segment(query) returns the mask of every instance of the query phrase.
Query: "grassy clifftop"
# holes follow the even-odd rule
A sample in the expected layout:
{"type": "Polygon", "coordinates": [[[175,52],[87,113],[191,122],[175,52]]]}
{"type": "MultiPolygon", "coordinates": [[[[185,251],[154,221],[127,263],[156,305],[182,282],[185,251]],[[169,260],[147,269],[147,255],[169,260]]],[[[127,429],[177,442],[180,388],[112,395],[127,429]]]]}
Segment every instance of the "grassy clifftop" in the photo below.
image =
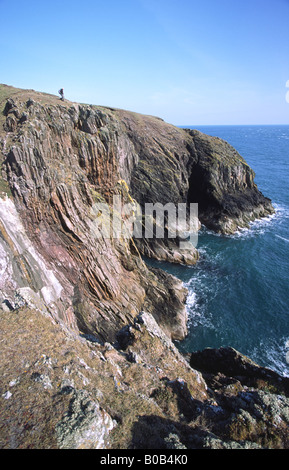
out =
{"type": "Polygon", "coordinates": [[[280,378],[257,368],[231,350],[223,352],[221,365],[219,351],[215,351],[213,359],[204,355],[192,357],[190,364],[178,352],[171,340],[184,338],[187,330],[185,302],[187,291],[179,280],[161,270],[147,267],[138,253],[150,254],[157,259],[189,264],[197,261],[191,245],[188,250],[179,250],[177,239],[152,239],[150,246],[140,237],[139,252],[132,239],[96,236],[94,202],[101,199],[110,204],[114,195],[122,195],[125,201],[132,198],[141,204],[161,202],[199,202],[204,222],[216,228],[225,229],[227,221],[233,229],[244,214],[252,219],[270,209],[270,205],[258,191],[251,170],[229,144],[197,132],[180,129],[157,118],[117,109],[60,101],[59,96],[0,85],[0,151],[3,167],[1,184],[4,192],[11,188],[13,199],[3,200],[0,196],[0,339],[1,347],[0,376],[0,448],[111,448],[150,449],[288,447],[289,401],[287,384],[280,378]]]}
{"type": "Polygon", "coordinates": [[[42,104],[57,104],[59,101],[59,97],[56,95],[36,91],[32,89],[23,89],[17,88],[4,84],[0,84],[0,105],[4,110],[5,103],[8,98],[13,98],[11,99],[18,98],[23,101],[30,98],[36,100],[42,104]]]}

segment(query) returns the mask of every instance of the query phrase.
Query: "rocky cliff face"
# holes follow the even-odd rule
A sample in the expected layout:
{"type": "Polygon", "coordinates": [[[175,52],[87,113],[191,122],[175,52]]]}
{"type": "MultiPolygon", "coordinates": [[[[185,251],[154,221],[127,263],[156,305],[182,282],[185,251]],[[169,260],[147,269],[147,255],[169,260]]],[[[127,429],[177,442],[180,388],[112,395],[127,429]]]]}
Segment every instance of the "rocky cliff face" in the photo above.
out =
{"type": "Polygon", "coordinates": [[[15,288],[22,289],[19,295],[39,293],[47,308],[65,324],[90,334],[96,334],[104,339],[112,339],[118,327],[127,323],[143,308],[148,308],[174,338],[181,338],[185,333],[185,313],[182,307],[185,295],[177,280],[157,271],[149,270],[142,261],[139,253],[174,262],[195,263],[198,257],[196,249],[180,250],[175,239],[130,239],[95,237],[93,206],[98,203],[112,204],[113,195],[118,195],[127,201],[136,200],[143,209],[146,203],[199,203],[200,221],[222,232],[231,231],[253,219],[273,211],[271,204],[258,190],[253,179],[253,172],[235,150],[223,141],[205,136],[198,132],[179,129],[156,118],[118,110],[61,102],[54,97],[2,87],[8,98],[2,101],[2,178],[6,181],[14,201],[2,202],[4,248],[17,247],[17,262],[10,248],[9,257],[17,266],[14,280],[6,273],[7,282],[2,288],[6,294],[6,300],[13,304],[15,288]],[[15,239],[17,233],[26,233],[22,241],[15,239]],[[30,245],[35,250],[33,270],[30,245]],[[39,269],[40,258],[45,267],[44,271],[39,269]],[[22,228],[14,232],[14,226],[20,226],[20,217],[22,228]],[[5,217],[5,210],[9,212],[10,218],[5,217]],[[13,290],[8,288],[9,282],[13,284],[13,290]],[[45,270],[46,279],[40,279],[45,270]]]}
{"type": "MultiPolygon", "coordinates": [[[[21,352],[27,347],[32,353],[10,356],[9,366],[3,365],[5,378],[1,390],[5,421],[10,412],[20,406],[22,423],[17,427],[13,420],[2,428],[2,447],[41,446],[41,436],[45,433],[48,447],[105,447],[110,445],[142,447],[149,444],[142,442],[141,433],[151,428],[151,421],[155,413],[164,438],[159,445],[181,445],[188,423],[195,429],[199,401],[206,407],[211,397],[203,376],[187,364],[171,343],[171,339],[182,339],[186,334],[186,291],[179,280],[158,269],[148,268],[141,255],[177,263],[194,264],[198,259],[197,250],[190,244],[180,249],[180,236],[159,238],[116,236],[96,232],[100,216],[103,226],[110,228],[115,197],[143,210],[147,203],[199,205],[199,222],[223,233],[230,233],[252,220],[274,212],[270,201],[260,193],[254,182],[254,173],[238,153],[226,142],[194,131],[179,129],[156,118],[119,110],[60,101],[54,96],[0,86],[0,147],[1,151],[0,208],[0,299],[2,310],[4,342],[8,348],[14,337],[12,349],[18,349],[19,325],[25,333],[21,340],[21,352]],[[19,400],[32,407],[31,383],[38,384],[32,393],[39,398],[38,408],[52,407],[58,410],[53,419],[50,415],[30,417],[32,424],[27,424],[19,400]],[[66,341],[74,346],[75,352],[56,347],[54,335],[63,346],[66,341]],[[138,422],[137,412],[127,417],[131,399],[142,417],[138,422]],[[62,354],[73,355],[74,367],[61,359],[62,354]],[[45,350],[39,347],[38,340],[50,343],[45,350]],[[128,432],[130,443],[120,437],[122,432],[128,432]],[[107,444],[111,431],[115,436],[112,444],[107,444]],[[38,393],[43,387],[45,391],[42,402],[38,393]],[[186,424],[182,422],[183,409],[186,413],[186,424]],[[172,413],[175,421],[165,422],[172,413]],[[108,211],[98,212],[101,204],[108,211]],[[37,337],[30,335],[29,324],[37,337]],[[30,442],[36,431],[35,443],[30,442]],[[44,421],[44,427],[39,426],[39,420],[44,421]]],[[[197,446],[195,437],[186,441],[186,446],[197,446]]]]}
{"type": "Polygon", "coordinates": [[[142,307],[148,307],[174,338],[181,338],[185,333],[185,311],[184,306],[185,292],[178,280],[145,266],[132,239],[95,237],[93,206],[98,203],[111,204],[113,194],[131,199],[129,191],[129,178],[138,157],[132,141],[128,136],[121,120],[111,110],[103,111],[87,106],[57,103],[57,99],[43,103],[29,98],[29,93],[19,98],[16,92],[15,98],[7,100],[3,110],[5,119],[2,136],[3,162],[3,178],[7,183],[14,198],[2,202],[3,250],[8,253],[9,260],[2,285],[2,301],[12,304],[26,302],[28,294],[32,303],[36,292],[38,305],[44,302],[44,309],[71,328],[106,339],[112,339],[119,328],[132,320],[142,307]],[[9,273],[11,262],[17,267],[9,273]],[[43,267],[39,269],[40,259],[43,267]]]}

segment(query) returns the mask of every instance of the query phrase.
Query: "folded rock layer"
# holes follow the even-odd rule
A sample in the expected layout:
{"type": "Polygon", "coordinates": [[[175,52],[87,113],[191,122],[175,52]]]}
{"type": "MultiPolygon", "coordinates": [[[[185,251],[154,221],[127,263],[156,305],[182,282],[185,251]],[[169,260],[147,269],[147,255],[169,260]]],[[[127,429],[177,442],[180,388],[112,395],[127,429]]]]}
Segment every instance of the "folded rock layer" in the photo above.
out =
{"type": "Polygon", "coordinates": [[[185,291],[178,280],[161,271],[149,269],[141,259],[141,255],[177,263],[194,264],[198,258],[197,249],[190,244],[180,250],[177,237],[171,239],[164,230],[164,238],[127,237],[95,232],[100,204],[109,208],[102,220],[110,229],[112,207],[116,196],[128,204],[135,201],[144,212],[146,204],[199,204],[199,221],[217,230],[227,233],[273,211],[271,203],[258,190],[254,182],[254,173],[239,154],[228,144],[220,139],[206,136],[197,131],[179,129],[157,118],[120,110],[59,101],[56,97],[27,90],[20,90],[1,85],[1,109],[2,186],[13,195],[13,200],[1,202],[2,247],[14,267],[13,274],[6,266],[1,288],[3,302],[14,304],[29,296],[30,300],[38,294],[39,300],[52,315],[71,328],[109,340],[113,339],[116,331],[132,320],[141,309],[148,309],[173,339],[182,339],[186,333],[185,291]]]}
{"type": "MultiPolygon", "coordinates": [[[[265,445],[286,446],[285,431],[288,421],[287,385],[267,377],[260,383],[242,381],[239,376],[228,377],[232,369],[208,372],[202,356],[191,358],[191,365],[180,355],[171,340],[182,340],[187,334],[186,290],[180,280],[160,269],[149,267],[144,261],[144,256],[164,261],[192,265],[198,261],[197,248],[185,238],[192,205],[198,205],[198,218],[194,218],[196,233],[201,224],[221,233],[231,233],[253,220],[274,213],[271,201],[261,194],[254,182],[254,173],[237,151],[221,139],[206,136],[198,131],[177,128],[157,118],[117,109],[61,101],[52,95],[0,85],[0,306],[3,358],[2,364],[0,446],[4,448],[151,448],[244,448],[265,445]],[[267,387],[284,394],[278,424],[272,413],[262,415],[261,429],[254,434],[258,406],[276,406],[275,397],[265,393],[267,387]],[[185,216],[172,237],[171,216],[164,210],[162,227],[155,209],[159,207],[185,207],[185,216]],[[147,204],[154,206],[152,217],[156,233],[145,232],[147,204]],[[251,386],[262,390],[256,395],[248,394],[247,387],[251,386]],[[137,219],[141,233],[132,233],[130,229],[137,219]],[[161,238],[156,235],[159,228],[165,229],[161,238]],[[242,416],[248,424],[249,429],[242,427],[242,416]],[[204,419],[209,427],[204,432],[204,419]]],[[[229,352],[224,356],[233,364],[236,356],[229,352]]]]}

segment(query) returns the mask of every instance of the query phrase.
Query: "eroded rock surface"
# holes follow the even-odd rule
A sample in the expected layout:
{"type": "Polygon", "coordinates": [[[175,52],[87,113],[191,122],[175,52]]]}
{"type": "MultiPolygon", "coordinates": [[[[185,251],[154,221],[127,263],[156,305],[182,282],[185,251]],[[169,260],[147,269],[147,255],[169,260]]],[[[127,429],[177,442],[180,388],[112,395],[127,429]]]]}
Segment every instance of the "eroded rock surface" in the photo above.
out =
{"type": "MultiPolygon", "coordinates": [[[[167,225],[164,238],[108,235],[97,231],[100,203],[108,209],[101,214],[103,224],[109,229],[115,196],[144,210],[146,204],[185,204],[188,216],[190,203],[199,203],[198,229],[201,223],[222,233],[231,233],[255,219],[273,213],[271,202],[260,193],[254,182],[254,173],[238,153],[226,142],[194,131],[176,128],[157,118],[115,109],[59,101],[55,96],[0,85],[0,247],[1,387],[0,447],[5,448],[218,448],[287,447],[288,411],[287,385],[279,377],[259,379],[260,370],[249,367],[254,376],[241,379],[244,363],[240,359],[238,374],[220,363],[216,370],[208,371],[209,357],[202,366],[189,364],[180,354],[171,341],[187,335],[186,290],[179,280],[159,269],[147,267],[141,255],[176,263],[195,264],[199,253],[191,243],[180,249],[184,228],[172,239],[167,225]]],[[[226,354],[229,365],[236,364],[235,355],[226,354]]],[[[124,214],[127,224],[131,223],[130,215],[124,214]]]]}
{"type": "Polygon", "coordinates": [[[39,294],[40,300],[51,314],[70,327],[111,341],[119,327],[128,323],[141,309],[146,308],[168,329],[172,323],[171,335],[173,339],[179,339],[186,334],[186,318],[183,302],[185,295],[178,287],[179,282],[163,274],[162,278],[142,262],[140,254],[176,263],[193,264],[198,260],[197,250],[190,243],[186,249],[179,249],[179,238],[171,239],[165,230],[165,238],[130,238],[96,235],[98,211],[94,209],[101,203],[109,206],[106,223],[110,222],[113,198],[118,195],[126,203],[136,201],[143,211],[146,204],[199,204],[201,222],[223,232],[231,232],[255,218],[271,213],[273,209],[269,201],[256,188],[253,172],[239,154],[223,140],[203,135],[196,131],[188,131],[174,127],[157,118],[119,110],[59,101],[54,96],[2,86],[1,91],[8,99],[2,101],[1,133],[2,163],[2,180],[12,194],[14,202],[1,202],[2,250],[11,253],[2,257],[6,279],[1,288],[3,305],[16,303],[14,292],[19,296],[19,289],[24,288],[39,294]],[[8,274],[7,258],[16,271],[8,274]],[[18,217],[22,228],[12,233],[18,217]],[[47,274],[50,279],[42,279],[39,269],[47,274]],[[181,318],[180,327],[175,326],[181,318]]]}
{"type": "MultiPolygon", "coordinates": [[[[147,312],[141,312],[130,325],[119,331],[116,343],[102,343],[64,330],[49,317],[27,308],[22,308],[12,312],[0,312],[1,329],[0,336],[1,351],[0,374],[0,448],[5,449],[178,449],[245,449],[288,448],[289,401],[288,396],[288,380],[261,368],[239,353],[231,349],[210,351],[212,356],[220,357],[236,364],[235,372],[230,368],[230,376],[220,372],[211,373],[198,367],[193,367],[197,354],[190,365],[159,326],[153,316],[147,312]],[[252,370],[260,372],[252,376],[252,370]]],[[[202,359],[202,367],[210,368],[210,363],[202,359]]]]}

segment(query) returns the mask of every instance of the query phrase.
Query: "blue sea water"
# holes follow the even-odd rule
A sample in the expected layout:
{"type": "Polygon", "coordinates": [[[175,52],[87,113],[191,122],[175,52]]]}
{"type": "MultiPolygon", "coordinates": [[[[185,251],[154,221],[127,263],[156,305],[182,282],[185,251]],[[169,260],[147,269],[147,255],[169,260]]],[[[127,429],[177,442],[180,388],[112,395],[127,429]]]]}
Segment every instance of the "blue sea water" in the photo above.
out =
{"type": "Polygon", "coordinates": [[[263,194],[271,199],[276,211],[275,215],[253,223],[249,229],[243,230],[232,236],[217,235],[203,227],[199,233],[198,246],[200,262],[194,267],[177,266],[165,263],[157,264],[183,280],[189,291],[187,302],[187,308],[189,315],[189,334],[185,340],[177,343],[178,348],[184,352],[201,350],[207,347],[231,346],[249,357],[260,365],[273,369],[285,376],[289,376],[289,126],[205,126],[193,127],[209,135],[221,137],[235,147],[256,173],[255,181],[263,194]]]}

